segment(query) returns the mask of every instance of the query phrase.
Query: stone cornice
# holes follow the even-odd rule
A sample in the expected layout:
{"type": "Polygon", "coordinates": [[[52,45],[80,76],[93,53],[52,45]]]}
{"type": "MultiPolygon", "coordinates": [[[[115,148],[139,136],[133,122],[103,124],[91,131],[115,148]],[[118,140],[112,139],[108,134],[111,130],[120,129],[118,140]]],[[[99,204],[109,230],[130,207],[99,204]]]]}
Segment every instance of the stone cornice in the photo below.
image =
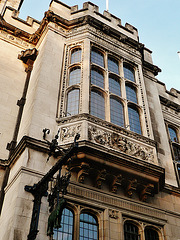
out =
{"type": "Polygon", "coordinates": [[[143,68],[151,72],[156,76],[157,76],[160,71],[161,73],[161,69],[158,67],[157,66],[145,61],[143,61],[143,68]]]}
{"type": "Polygon", "coordinates": [[[160,95],[159,97],[162,104],[166,106],[167,107],[169,107],[178,112],[180,112],[180,105],[176,103],[175,102],[168,99],[160,95]]]}

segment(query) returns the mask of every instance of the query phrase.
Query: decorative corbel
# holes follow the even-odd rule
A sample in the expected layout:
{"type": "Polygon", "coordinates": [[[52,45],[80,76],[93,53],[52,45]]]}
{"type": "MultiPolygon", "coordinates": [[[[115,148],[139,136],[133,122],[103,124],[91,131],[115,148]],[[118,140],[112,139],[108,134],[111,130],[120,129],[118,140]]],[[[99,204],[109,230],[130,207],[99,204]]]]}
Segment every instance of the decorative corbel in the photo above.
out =
{"type": "Polygon", "coordinates": [[[104,170],[99,171],[96,179],[96,187],[100,189],[101,189],[102,183],[102,181],[105,181],[106,179],[107,172],[106,169],[102,169],[104,170]]]}
{"type": "Polygon", "coordinates": [[[82,162],[80,167],[80,171],[78,173],[78,182],[80,183],[84,183],[85,177],[89,175],[89,171],[90,167],[88,163],[82,162]]]}
{"type": "Polygon", "coordinates": [[[126,189],[125,190],[125,191],[127,195],[127,196],[131,198],[133,194],[134,191],[136,191],[137,185],[137,179],[132,179],[134,180],[128,180],[126,189]]]}
{"type": "Polygon", "coordinates": [[[120,174],[116,176],[115,175],[111,186],[111,192],[113,193],[117,193],[118,186],[121,186],[122,184],[122,182],[123,178],[121,174],[120,174]]]}
{"type": "Polygon", "coordinates": [[[141,191],[139,197],[140,195],[140,200],[144,202],[146,202],[148,197],[149,196],[153,196],[154,194],[154,184],[149,184],[141,186],[143,187],[141,191]]]}

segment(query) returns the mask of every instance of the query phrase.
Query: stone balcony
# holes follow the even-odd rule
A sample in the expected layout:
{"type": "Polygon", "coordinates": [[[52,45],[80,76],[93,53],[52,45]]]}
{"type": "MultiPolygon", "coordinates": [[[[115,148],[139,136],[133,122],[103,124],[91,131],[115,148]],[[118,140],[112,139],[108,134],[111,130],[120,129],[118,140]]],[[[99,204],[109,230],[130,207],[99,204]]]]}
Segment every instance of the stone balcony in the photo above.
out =
{"type": "Polygon", "coordinates": [[[117,193],[119,188],[123,189],[127,197],[132,197],[133,191],[142,201],[146,201],[147,196],[152,196],[163,188],[164,184],[164,169],[159,166],[158,163],[156,151],[156,145],[155,141],[118,126],[95,117],[88,114],[82,114],[74,116],[58,119],[57,120],[60,130],[59,145],[67,145],[74,140],[75,136],[78,132],[81,136],[79,142],[79,151],[71,166],[71,171],[76,172],[76,180],[80,183],[89,183],[98,188],[109,189],[112,193],[117,193]]]}

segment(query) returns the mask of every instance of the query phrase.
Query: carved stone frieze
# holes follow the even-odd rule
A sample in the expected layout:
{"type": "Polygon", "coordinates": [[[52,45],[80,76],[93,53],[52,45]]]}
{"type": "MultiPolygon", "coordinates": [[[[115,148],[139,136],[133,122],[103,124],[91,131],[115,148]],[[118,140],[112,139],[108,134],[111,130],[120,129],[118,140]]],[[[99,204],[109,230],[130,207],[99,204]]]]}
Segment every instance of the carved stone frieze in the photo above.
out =
{"type": "Polygon", "coordinates": [[[148,147],[143,146],[132,141],[127,138],[116,133],[111,133],[103,130],[94,126],[90,125],[89,124],[88,133],[89,140],[94,142],[114,149],[120,151],[129,155],[134,156],[143,160],[154,163],[154,158],[153,149],[148,147]]]}
{"type": "Polygon", "coordinates": [[[76,134],[79,133],[81,136],[81,128],[82,128],[81,124],[76,124],[78,125],[73,125],[65,127],[62,127],[61,129],[60,136],[60,140],[63,142],[67,141],[65,140],[69,141],[73,140],[76,134]]]}

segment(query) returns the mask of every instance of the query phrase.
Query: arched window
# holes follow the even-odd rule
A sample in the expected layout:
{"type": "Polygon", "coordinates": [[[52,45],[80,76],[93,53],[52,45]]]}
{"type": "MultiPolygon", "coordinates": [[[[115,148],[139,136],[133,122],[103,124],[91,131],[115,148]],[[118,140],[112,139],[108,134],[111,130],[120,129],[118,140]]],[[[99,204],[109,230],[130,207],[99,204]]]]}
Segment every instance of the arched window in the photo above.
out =
{"type": "Polygon", "coordinates": [[[124,77],[129,80],[135,82],[134,73],[134,72],[133,68],[127,65],[124,65],[123,69],[124,71],[124,77]]]}
{"type": "Polygon", "coordinates": [[[157,231],[149,227],[146,227],[145,230],[145,240],[159,240],[159,236],[157,231]]]}
{"type": "Polygon", "coordinates": [[[168,127],[170,138],[171,141],[174,142],[178,142],[177,135],[175,129],[171,128],[173,127],[168,127]]]}
{"type": "Polygon", "coordinates": [[[110,92],[119,96],[121,96],[121,90],[120,83],[119,79],[114,78],[110,76],[109,79],[109,90],[110,92]]]}
{"type": "Polygon", "coordinates": [[[108,70],[114,73],[119,74],[119,70],[118,61],[113,58],[109,57],[108,58],[108,70]]]}
{"type": "Polygon", "coordinates": [[[104,88],[104,76],[102,72],[98,70],[92,69],[91,72],[91,84],[97,85],[98,86],[102,88],[104,88]]]}
{"type": "Polygon", "coordinates": [[[69,114],[69,116],[78,114],[79,112],[79,89],[75,89],[71,90],[68,94],[67,99],[67,117],[69,114]]]}
{"type": "Polygon", "coordinates": [[[72,85],[80,83],[81,75],[81,69],[79,67],[75,67],[77,68],[73,68],[70,72],[69,77],[69,86],[72,85]]]}
{"type": "Polygon", "coordinates": [[[110,100],[110,112],[111,122],[120,126],[124,126],[124,116],[122,103],[116,99],[111,97],[110,100]]]}
{"type": "Polygon", "coordinates": [[[72,50],[71,55],[71,64],[81,62],[81,54],[82,50],[80,48],[76,48],[72,50]]]}
{"type": "Polygon", "coordinates": [[[139,134],[141,134],[141,128],[139,114],[138,110],[136,108],[129,106],[128,109],[129,118],[130,130],[135,132],[139,134]]]}
{"type": "Polygon", "coordinates": [[[81,213],[80,218],[80,233],[79,240],[98,240],[98,223],[96,219],[91,215],[86,213],[81,213]]]}
{"type": "Polygon", "coordinates": [[[139,240],[139,231],[138,227],[134,224],[130,222],[125,222],[124,227],[124,240],[139,240]]]}
{"type": "Polygon", "coordinates": [[[127,100],[131,101],[135,103],[137,103],[137,98],[136,91],[135,87],[128,85],[126,85],[126,92],[127,100]]]}
{"type": "Polygon", "coordinates": [[[102,93],[101,92],[92,90],[91,93],[91,111],[90,109],[91,114],[98,117],[102,119],[105,119],[105,106],[104,97],[102,93]]]}
{"type": "Polygon", "coordinates": [[[54,232],[53,236],[53,240],[72,240],[73,238],[73,215],[72,211],[68,210],[70,209],[65,208],[62,213],[61,224],[61,228],[57,229],[54,229],[53,232],[54,232]]]}
{"type": "Polygon", "coordinates": [[[104,57],[102,53],[96,49],[92,49],[91,54],[91,62],[96,64],[102,67],[104,67],[104,57]]]}

